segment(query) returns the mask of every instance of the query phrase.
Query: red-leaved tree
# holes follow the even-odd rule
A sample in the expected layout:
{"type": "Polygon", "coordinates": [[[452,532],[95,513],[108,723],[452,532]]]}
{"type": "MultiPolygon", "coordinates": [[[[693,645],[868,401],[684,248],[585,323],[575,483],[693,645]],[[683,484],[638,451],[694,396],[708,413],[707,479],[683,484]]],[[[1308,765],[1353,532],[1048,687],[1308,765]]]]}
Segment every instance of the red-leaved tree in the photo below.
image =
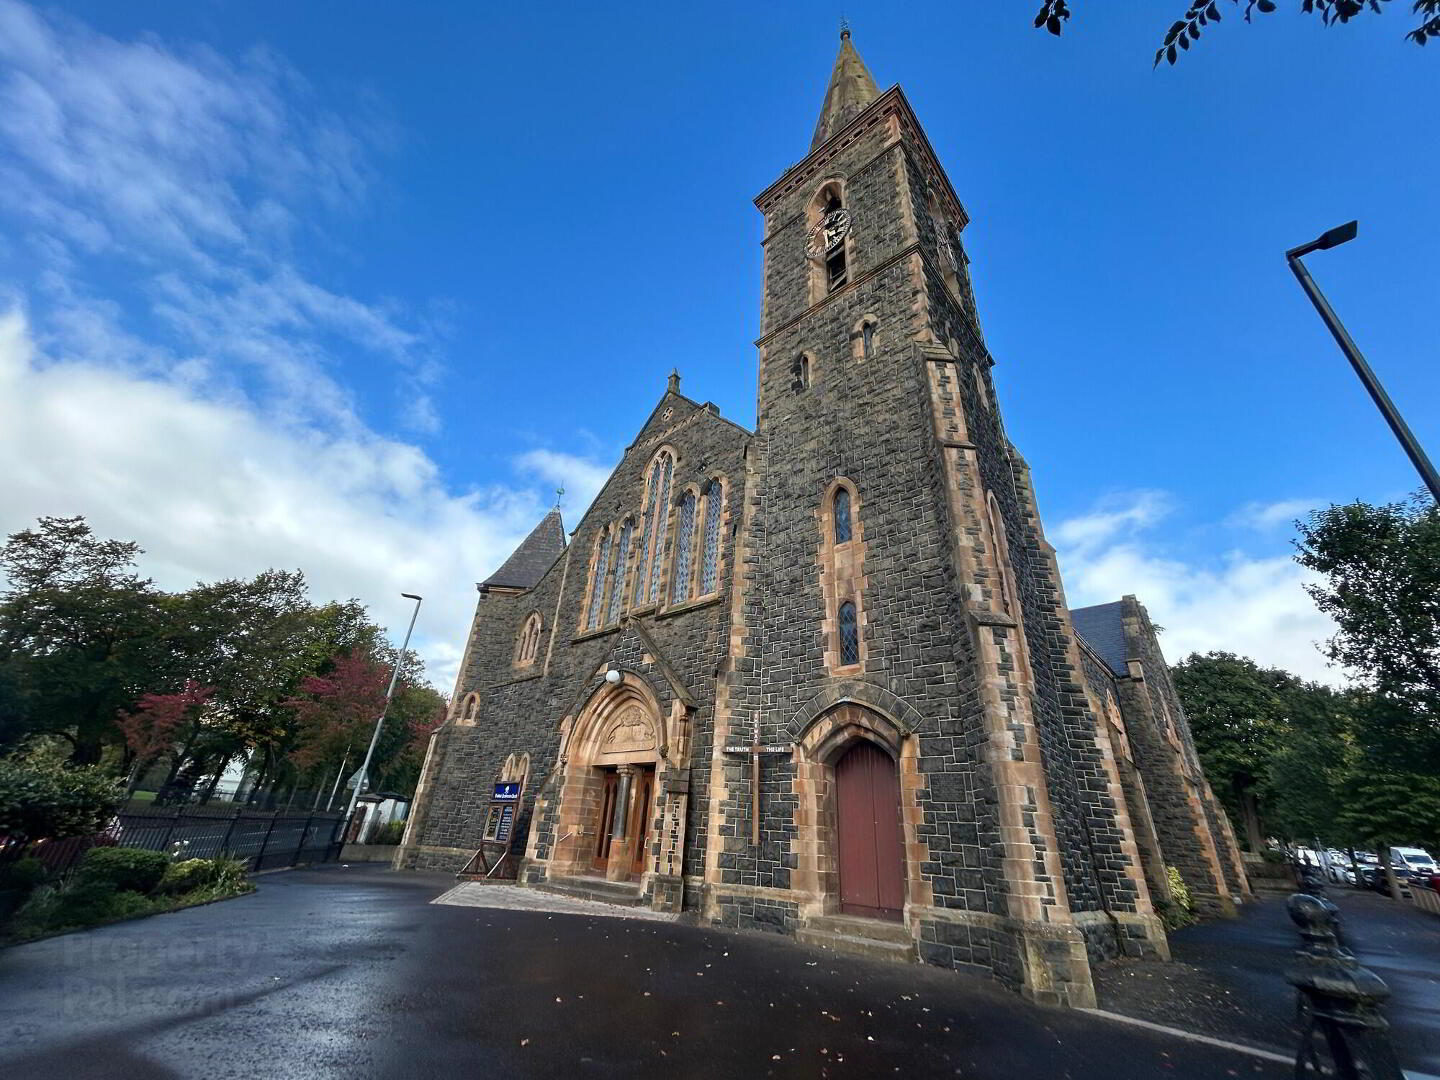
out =
{"type": "Polygon", "coordinates": [[[295,712],[297,745],[290,758],[301,770],[312,770],[318,766],[341,761],[358,746],[363,751],[374,724],[384,707],[389,670],[361,653],[355,652],[334,657],[327,675],[305,678],[300,685],[301,695],[290,699],[285,703],[295,712]]]}
{"type": "Polygon", "coordinates": [[[181,691],[173,694],[145,694],[140,698],[134,711],[118,713],[116,722],[133,757],[127,792],[132,790],[144,769],[162,753],[174,746],[182,725],[195,720],[214,694],[216,688],[202,685],[193,680],[187,680],[181,691]]]}

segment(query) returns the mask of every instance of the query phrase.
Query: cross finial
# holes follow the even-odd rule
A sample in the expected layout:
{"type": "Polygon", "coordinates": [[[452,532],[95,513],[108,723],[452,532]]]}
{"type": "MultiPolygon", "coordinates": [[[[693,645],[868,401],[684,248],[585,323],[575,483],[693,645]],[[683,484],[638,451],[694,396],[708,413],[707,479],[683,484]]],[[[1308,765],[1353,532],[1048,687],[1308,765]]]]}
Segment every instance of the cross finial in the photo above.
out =
{"type": "Polygon", "coordinates": [[[556,489],[557,501],[556,499],[555,509],[560,509],[561,500],[565,492],[563,486],[556,489]]]}

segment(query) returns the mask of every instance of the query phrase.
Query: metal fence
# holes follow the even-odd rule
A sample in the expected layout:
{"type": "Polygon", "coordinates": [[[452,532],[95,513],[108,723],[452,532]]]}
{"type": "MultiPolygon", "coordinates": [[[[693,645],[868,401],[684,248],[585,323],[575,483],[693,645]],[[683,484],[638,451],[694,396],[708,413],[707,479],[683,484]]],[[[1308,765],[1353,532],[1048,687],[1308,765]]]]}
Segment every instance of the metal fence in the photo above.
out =
{"type": "MultiPolygon", "coordinates": [[[[245,861],[252,872],[336,859],[340,850],[340,831],[344,815],[337,812],[269,812],[191,806],[174,809],[122,810],[112,827],[98,837],[80,837],[29,845],[24,853],[40,858],[54,873],[64,873],[74,866],[92,846],[103,845],[133,847],[170,852],[178,846],[177,858],[215,858],[223,855],[245,861]]],[[[0,861],[22,855],[18,845],[9,848],[0,840],[0,861]]]]}

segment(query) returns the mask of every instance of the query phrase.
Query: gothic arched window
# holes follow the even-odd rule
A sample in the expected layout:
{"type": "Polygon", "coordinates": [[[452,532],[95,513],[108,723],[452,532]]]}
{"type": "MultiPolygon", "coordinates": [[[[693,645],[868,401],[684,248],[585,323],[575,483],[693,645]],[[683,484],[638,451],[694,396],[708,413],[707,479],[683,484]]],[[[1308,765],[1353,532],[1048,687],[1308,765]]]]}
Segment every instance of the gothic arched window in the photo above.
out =
{"type": "Polygon", "coordinates": [[[607,529],[597,541],[597,551],[592,579],[592,589],[586,623],[587,630],[599,627],[607,579],[611,542],[611,534],[607,529]]]}
{"type": "MultiPolygon", "coordinates": [[[[832,291],[844,285],[847,279],[847,269],[845,243],[843,239],[825,255],[826,283],[827,291],[832,291]]],[[[826,218],[843,208],[838,190],[833,190],[827,195],[822,215],[826,218]]]]}
{"type": "Polygon", "coordinates": [[[833,501],[833,523],[834,543],[838,545],[849,541],[852,537],[851,506],[851,497],[848,489],[841,487],[836,490],[833,501]]]}
{"type": "Polygon", "coordinates": [[[643,534],[637,556],[634,597],[636,604],[643,604],[657,599],[663,564],[663,554],[668,528],[668,516],[671,482],[673,477],[674,459],[669,451],[661,451],[651,464],[647,487],[643,534]]]}
{"type": "Polygon", "coordinates": [[[840,646],[840,658],[842,666],[858,664],[860,659],[859,648],[859,635],[856,608],[854,602],[846,601],[840,605],[838,615],[840,646]]]}
{"type": "Polygon", "coordinates": [[[606,618],[607,623],[618,622],[623,605],[623,597],[626,580],[626,567],[634,526],[633,520],[627,519],[621,528],[613,557],[613,576],[610,591],[609,609],[606,618]]]}
{"type": "Polygon", "coordinates": [[[457,726],[473,726],[478,716],[479,694],[472,692],[461,701],[461,707],[455,721],[457,726]]]}
{"type": "Polygon", "coordinates": [[[536,658],[542,627],[542,621],[538,612],[532,612],[523,625],[517,641],[515,660],[517,664],[524,665],[532,663],[536,658]]]}
{"type": "Polygon", "coordinates": [[[805,253],[809,269],[810,300],[816,302],[845,285],[848,279],[847,257],[850,220],[846,211],[842,182],[832,179],[819,189],[808,205],[806,212],[807,238],[805,242],[805,253]]]}
{"type": "Polygon", "coordinates": [[[797,357],[792,366],[793,388],[797,393],[809,388],[811,384],[811,361],[809,356],[802,353],[797,357]]]}
{"type": "Polygon", "coordinates": [[[870,359],[873,354],[873,344],[875,323],[867,321],[862,325],[862,355],[864,359],[870,359]]]}
{"type": "Polygon", "coordinates": [[[699,593],[703,596],[715,593],[718,583],[718,567],[720,524],[723,511],[723,484],[717,479],[711,479],[706,488],[704,498],[704,529],[702,543],[702,558],[699,593]]]}
{"type": "Polygon", "coordinates": [[[679,602],[688,599],[690,595],[692,552],[692,545],[696,512],[696,498],[692,492],[686,492],[680,503],[678,528],[676,538],[675,563],[672,587],[672,602],[679,602]]]}

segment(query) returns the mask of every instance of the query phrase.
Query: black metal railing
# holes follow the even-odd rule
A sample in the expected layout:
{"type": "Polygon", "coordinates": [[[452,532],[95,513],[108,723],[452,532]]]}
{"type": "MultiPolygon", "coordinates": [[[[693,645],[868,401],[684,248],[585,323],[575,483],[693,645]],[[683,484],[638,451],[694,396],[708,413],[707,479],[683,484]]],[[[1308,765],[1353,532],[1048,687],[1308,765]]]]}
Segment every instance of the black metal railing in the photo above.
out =
{"type": "Polygon", "coordinates": [[[41,859],[53,873],[64,874],[76,865],[90,848],[101,845],[134,847],[176,854],[177,859],[231,857],[246,862],[251,872],[333,860],[339,856],[343,812],[269,812],[218,807],[188,806],[174,809],[128,809],[120,813],[107,831],[97,836],[24,844],[0,841],[0,861],[31,854],[41,859]]]}

